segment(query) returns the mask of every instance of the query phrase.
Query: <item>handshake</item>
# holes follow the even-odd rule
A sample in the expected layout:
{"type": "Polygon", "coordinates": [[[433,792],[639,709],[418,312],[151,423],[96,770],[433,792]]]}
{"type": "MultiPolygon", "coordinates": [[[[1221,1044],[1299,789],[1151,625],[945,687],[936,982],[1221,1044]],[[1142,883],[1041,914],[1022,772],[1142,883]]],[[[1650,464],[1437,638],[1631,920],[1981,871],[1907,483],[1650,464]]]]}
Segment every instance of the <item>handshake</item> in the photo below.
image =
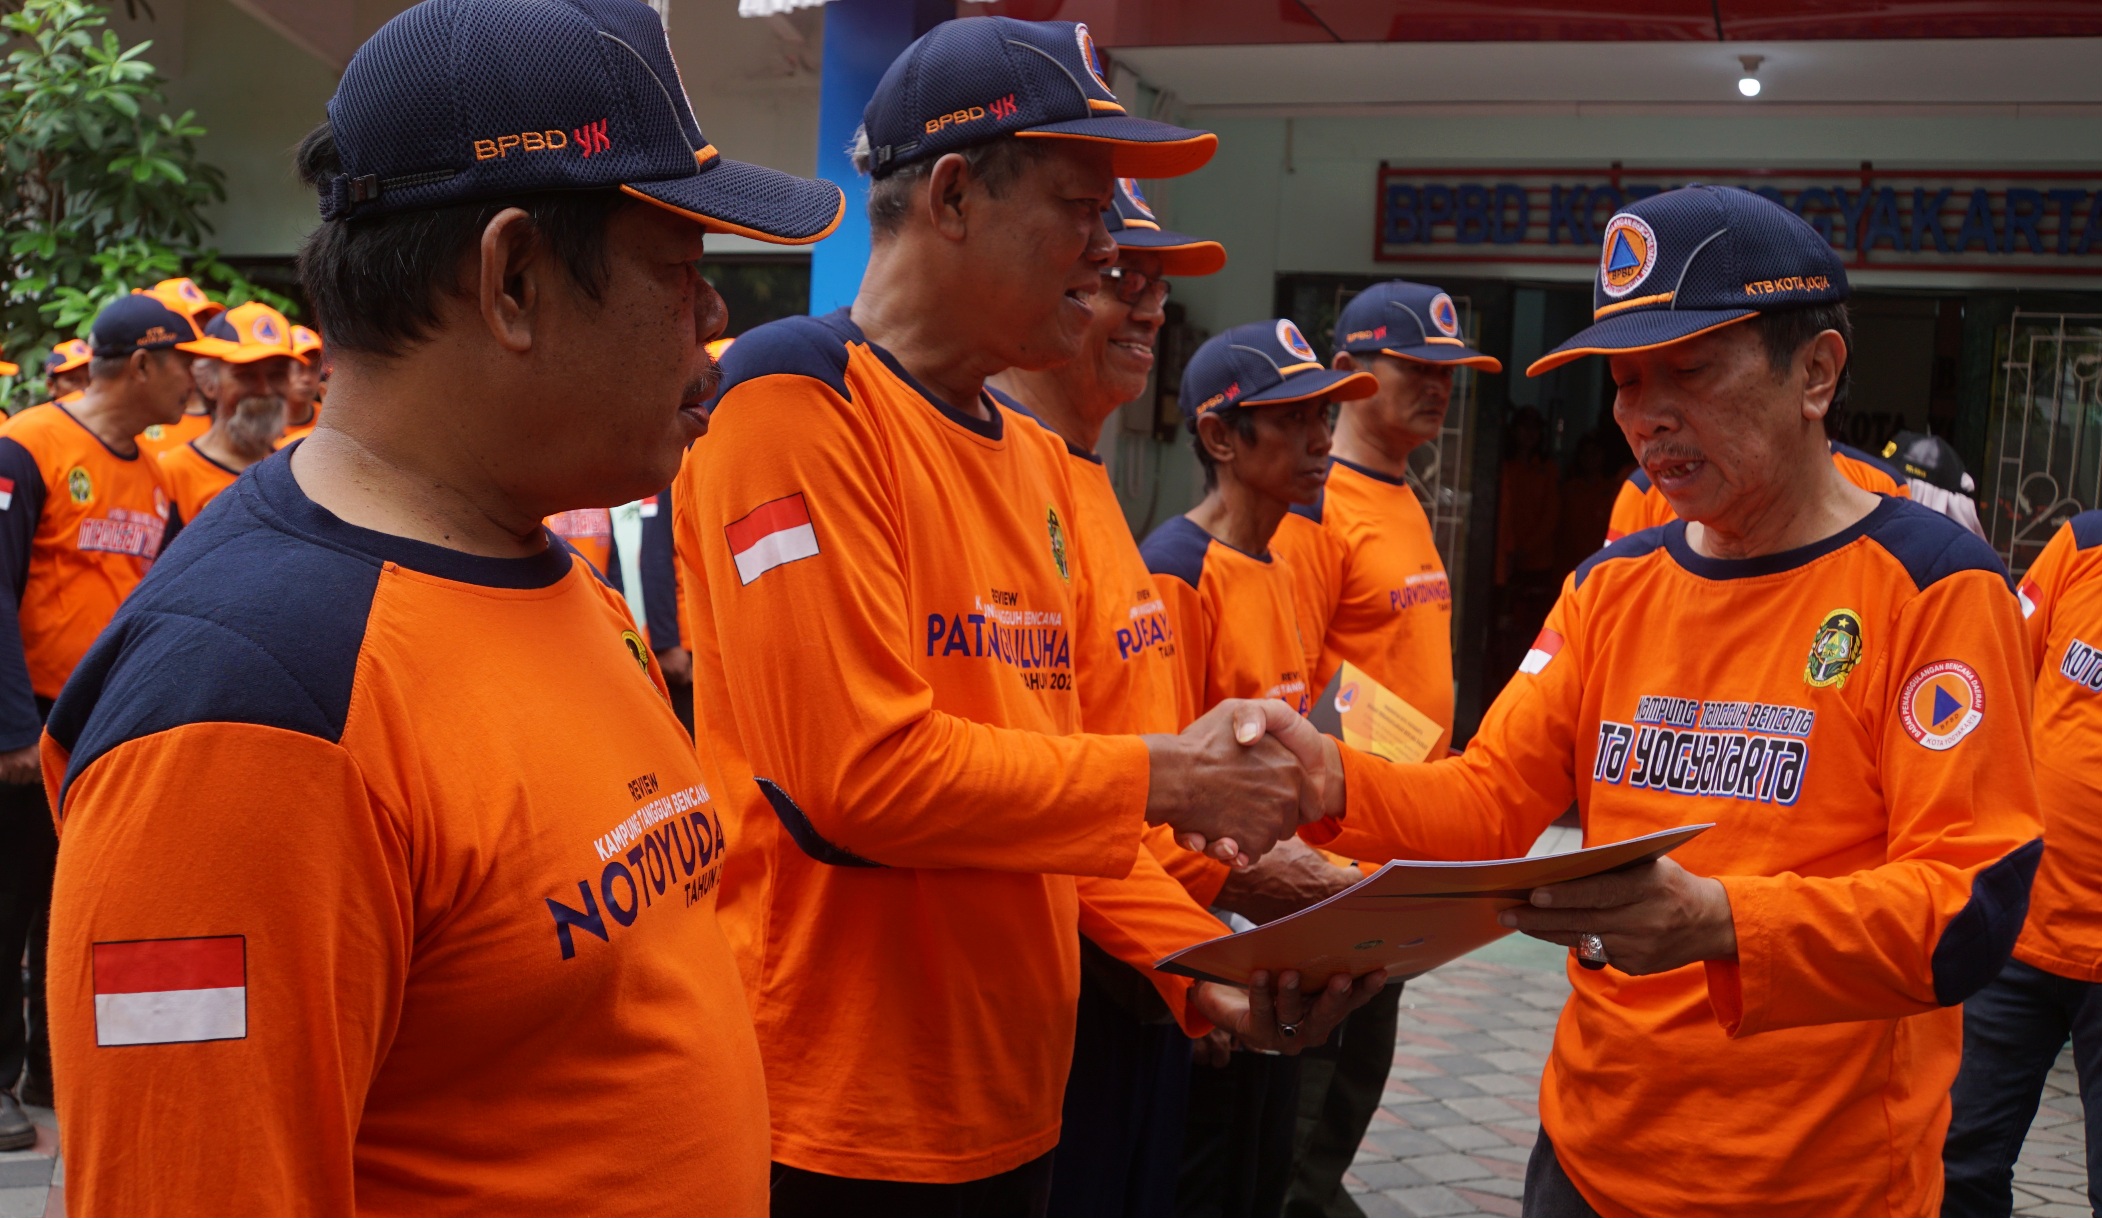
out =
{"type": "Polygon", "coordinates": [[[1335,744],[1282,701],[1231,699],[1219,703],[1177,736],[1146,736],[1151,758],[1147,822],[1171,824],[1181,844],[1220,861],[1245,867],[1306,825],[1342,810],[1342,774],[1335,744]]]}

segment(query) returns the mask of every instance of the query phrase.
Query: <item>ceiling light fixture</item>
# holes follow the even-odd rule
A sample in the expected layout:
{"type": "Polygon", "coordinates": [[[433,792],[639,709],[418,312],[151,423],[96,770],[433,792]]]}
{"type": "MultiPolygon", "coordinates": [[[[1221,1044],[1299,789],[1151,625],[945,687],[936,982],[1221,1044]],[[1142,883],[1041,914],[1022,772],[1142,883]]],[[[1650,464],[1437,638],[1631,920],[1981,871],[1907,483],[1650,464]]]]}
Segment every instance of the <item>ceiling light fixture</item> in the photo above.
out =
{"type": "Polygon", "coordinates": [[[1743,75],[1736,84],[1740,94],[1747,99],[1757,97],[1761,93],[1762,85],[1756,74],[1763,61],[1763,55],[1747,54],[1738,57],[1743,70],[1743,75]]]}

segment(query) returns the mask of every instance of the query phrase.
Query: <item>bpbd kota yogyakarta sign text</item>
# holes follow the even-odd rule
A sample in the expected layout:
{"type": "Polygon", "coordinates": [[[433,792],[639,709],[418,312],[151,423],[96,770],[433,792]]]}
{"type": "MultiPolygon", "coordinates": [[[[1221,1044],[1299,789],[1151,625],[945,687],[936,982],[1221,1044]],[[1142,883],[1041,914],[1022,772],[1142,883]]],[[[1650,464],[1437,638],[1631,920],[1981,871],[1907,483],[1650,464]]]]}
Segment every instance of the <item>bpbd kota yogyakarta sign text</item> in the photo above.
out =
{"type": "Polygon", "coordinates": [[[1629,202],[1692,182],[1741,188],[1766,196],[1799,215],[1848,257],[1849,266],[2102,273],[2102,172],[1991,173],[1953,170],[1784,170],[1764,171],[1507,169],[1419,170],[1382,164],[1379,176],[1377,255],[1382,260],[1480,262],[1588,262],[1596,259],[1601,233],[1613,214],[1629,202]]]}

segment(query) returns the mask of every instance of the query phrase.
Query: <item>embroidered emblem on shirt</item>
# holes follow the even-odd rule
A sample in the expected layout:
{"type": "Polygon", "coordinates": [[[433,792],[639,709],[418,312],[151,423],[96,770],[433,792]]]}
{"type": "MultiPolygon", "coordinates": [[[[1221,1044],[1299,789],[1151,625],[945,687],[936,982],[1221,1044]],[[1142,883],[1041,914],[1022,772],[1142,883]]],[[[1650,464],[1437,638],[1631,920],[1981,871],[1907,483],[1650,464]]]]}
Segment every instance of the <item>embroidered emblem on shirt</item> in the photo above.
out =
{"type": "Polygon", "coordinates": [[[1923,666],[1908,680],[1901,693],[1898,707],[1902,726],[1915,742],[1935,752],[1952,748],[1975,729],[1982,720],[1984,697],[1982,683],[1973,668],[1958,660],[1943,660],[1923,666]]]}
{"type": "Polygon", "coordinates": [[[84,467],[76,466],[67,474],[67,484],[70,498],[75,504],[82,505],[89,503],[93,495],[93,489],[90,476],[84,467]]]}
{"type": "Polygon", "coordinates": [[[624,630],[621,635],[621,640],[631,656],[647,676],[649,669],[649,651],[641,636],[634,630],[624,630]]]}
{"type": "Polygon", "coordinates": [[[1864,652],[1863,628],[1859,615],[1850,609],[1834,609],[1827,614],[1815,635],[1806,664],[1805,682],[1812,687],[1843,687],[1847,677],[1859,662],[1864,652]]]}
{"type": "Polygon", "coordinates": [[[1070,581],[1070,572],[1064,531],[1058,514],[1054,508],[1047,510],[1047,522],[1052,556],[1063,580],[1070,581]]]}

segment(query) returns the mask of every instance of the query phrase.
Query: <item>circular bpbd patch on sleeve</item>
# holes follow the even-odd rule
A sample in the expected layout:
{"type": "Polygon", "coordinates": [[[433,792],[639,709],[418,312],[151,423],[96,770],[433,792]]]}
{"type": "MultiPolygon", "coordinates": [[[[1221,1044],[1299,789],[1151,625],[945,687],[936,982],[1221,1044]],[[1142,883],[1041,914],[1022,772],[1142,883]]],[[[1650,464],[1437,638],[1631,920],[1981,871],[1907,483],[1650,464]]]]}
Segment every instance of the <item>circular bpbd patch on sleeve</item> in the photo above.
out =
{"type": "Polygon", "coordinates": [[[1901,724],[1913,741],[1935,752],[1950,749],[1974,730],[1982,720],[1984,697],[1982,683],[1973,668],[1958,660],[1942,660],[1921,667],[1906,683],[1898,701],[1901,724]]]}

